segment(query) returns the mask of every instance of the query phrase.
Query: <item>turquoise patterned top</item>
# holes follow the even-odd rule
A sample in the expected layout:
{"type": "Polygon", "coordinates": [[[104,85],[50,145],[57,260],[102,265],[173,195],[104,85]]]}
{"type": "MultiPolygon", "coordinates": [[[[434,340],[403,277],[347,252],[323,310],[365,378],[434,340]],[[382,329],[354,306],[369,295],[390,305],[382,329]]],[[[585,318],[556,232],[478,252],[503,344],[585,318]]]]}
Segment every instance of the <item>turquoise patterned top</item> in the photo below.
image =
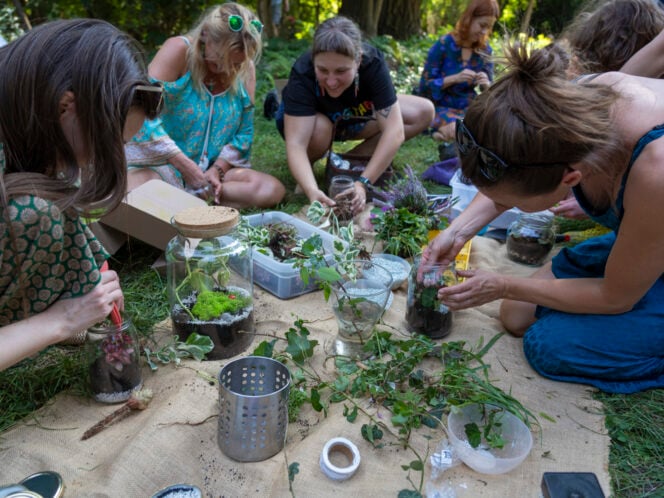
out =
{"type": "Polygon", "coordinates": [[[133,166],[167,164],[164,160],[154,162],[154,154],[150,157],[151,149],[159,151],[159,147],[150,146],[171,139],[187,157],[200,165],[203,170],[207,170],[208,162],[201,162],[206,152],[210,166],[220,156],[236,167],[250,167],[249,159],[253,136],[253,117],[254,107],[243,83],[239,82],[237,90],[231,88],[222,93],[214,95],[206,89],[201,94],[195,89],[189,71],[174,82],[160,81],[164,88],[164,110],[159,118],[145,121],[139,133],[133,137],[131,147],[132,151],[142,150],[143,154],[128,154],[128,161],[133,166]],[[209,134],[206,151],[206,137],[209,125],[209,134]]]}

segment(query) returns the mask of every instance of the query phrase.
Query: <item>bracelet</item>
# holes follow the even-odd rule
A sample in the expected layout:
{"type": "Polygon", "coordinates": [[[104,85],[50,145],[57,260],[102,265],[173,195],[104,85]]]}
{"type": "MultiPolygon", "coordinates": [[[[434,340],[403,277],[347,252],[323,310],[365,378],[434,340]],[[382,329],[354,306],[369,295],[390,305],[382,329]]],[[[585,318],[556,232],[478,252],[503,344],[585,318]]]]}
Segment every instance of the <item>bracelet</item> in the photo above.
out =
{"type": "Polygon", "coordinates": [[[356,179],[361,183],[362,183],[365,188],[372,187],[373,185],[371,181],[367,178],[363,176],[360,176],[356,179]]]}
{"type": "Polygon", "coordinates": [[[225,173],[220,165],[216,164],[212,165],[214,166],[218,173],[219,181],[222,182],[223,182],[225,174],[225,173]]]}

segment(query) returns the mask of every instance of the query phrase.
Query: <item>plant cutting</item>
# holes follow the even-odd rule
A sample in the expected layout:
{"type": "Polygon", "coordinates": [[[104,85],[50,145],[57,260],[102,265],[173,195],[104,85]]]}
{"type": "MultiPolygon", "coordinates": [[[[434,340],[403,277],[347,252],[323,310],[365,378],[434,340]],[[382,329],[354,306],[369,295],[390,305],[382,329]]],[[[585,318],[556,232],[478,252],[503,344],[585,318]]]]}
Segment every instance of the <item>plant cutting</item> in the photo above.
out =
{"type": "Polygon", "coordinates": [[[169,243],[166,251],[171,315],[174,331],[183,342],[193,333],[209,337],[215,346],[208,355],[208,359],[220,359],[236,355],[248,347],[253,338],[254,323],[251,272],[251,251],[247,246],[228,235],[240,220],[237,210],[215,206],[185,211],[177,215],[173,221],[181,233],[169,243]],[[204,226],[199,226],[200,219],[204,219],[204,226]],[[211,211],[201,213],[201,209],[211,211]]]}
{"type": "Polygon", "coordinates": [[[410,167],[406,166],[403,175],[392,180],[384,187],[374,189],[374,203],[376,207],[372,210],[371,221],[376,232],[375,240],[383,242],[383,252],[406,258],[412,257],[420,253],[422,247],[428,243],[428,235],[430,230],[442,230],[448,226],[450,209],[455,201],[449,198],[442,199],[429,197],[425,188],[410,167]]]}
{"type": "Polygon", "coordinates": [[[493,385],[489,377],[490,366],[482,359],[503,334],[496,335],[485,344],[482,339],[473,347],[462,341],[448,342],[438,345],[428,338],[420,335],[401,340],[386,332],[376,332],[365,345],[371,357],[358,361],[336,356],[334,374],[324,376],[310,365],[319,343],[312,339],[304,321],[299,318],[283,337],[276,336],[259,344],[252,354],[274,358],[289,365],[292,381],[289,414],[293,422],[307,406],[327,416],[330,403],[344,403],[344,417],[350,424],[365,419],[357,429],[361,436],[377,449],[393,446],[408,450],[415,458],[401,466],[412,489],[401,491],[399,496],[422,496],[426,456],[409,442],[414,432],[426,427],[436,431],[445,429],[440,420],[457,406],[474,403],[489,404],[503,409],[529,424],[537,422],[534,415],[510,394],[493,385]],[[411,479],[411,473],[419,474],[419,479],[411,479]],[[276,346],[283,342],[288,344],[282,348],[276,346]]]}

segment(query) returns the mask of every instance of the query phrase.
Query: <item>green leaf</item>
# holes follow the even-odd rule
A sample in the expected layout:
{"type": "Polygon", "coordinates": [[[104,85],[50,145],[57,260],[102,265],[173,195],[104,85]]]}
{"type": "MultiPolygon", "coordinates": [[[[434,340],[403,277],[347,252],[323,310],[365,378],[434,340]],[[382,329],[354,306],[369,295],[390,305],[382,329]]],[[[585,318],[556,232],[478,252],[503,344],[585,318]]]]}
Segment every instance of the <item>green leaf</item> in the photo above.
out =
{"type": "Polygon", "coordinates": [[[297,462],[292,462],[288,467],[288,478],[291,483],[294,481],[295,477],[299,472],[299,463],[297,462]]]}
{"type": "Polygon", "coordinates": [[[322,280],[331,283],[338,282],[341,278],[341,276],[337,270],[333,268],[329,267],[322,267],[317,270],[317,276],[322,280]]]}
{"type": "Polygon", "coordinates": [[[416,471],[422,471],[424,467],[423,464],[424,463],[420,460],[412,460],[410,464],[410,468],[416,471]]]}
{"type": "Polygon", "coordinates": [[[181,351],[185,351],[198,361],[201,361],[205,358],[206,354],[213,350],[214,344],[212,340],[209,336],[205,336],[195,333],[191,333],[187,338],[184,344],[179,344],[177,348],[181,351]]]}
{"type": "Polygon", "coordinates": [[[322,411],[324,407],[323,406],[320,400],[320,394],[318,390],[319,389],[312,388],[311,391],[310,399],[311,403],[313,409],[318,412],[322,411]]]}
{"type": "Polygon", "coordinates": [[[308,337],[310,333],[306,328],[302,326],[302,320],[295,323],[299,328],[298,330],[291,328],[285,333],[288,344],[285,351],[290,355],[294,362],[301,363],[305,360],[313,356],[313,351],[318,342],[317,340],[309,340],[308,337]]]}
{"type": "Polygon", "coordinates": [[[423,496],[418,491],[412,490],[400,490],[398,494],[398,498],[423,498],[423,496]]]}
{"type": "Polygon", "coordinates": [[[383,435],[383,431],[375,424],[364,424],[361,429],[361,434],[364,439],[375,445],[375,441],[382,439],[383,435]]]}
{"type": "Polygon", "coordinates": [[[252,354],[255,356],[259,356],[269,358],[273,358],[274,348],[277,339],[275,339],[269,342],[263,340],[254,350],[252,354]]]}
{"type": "Polygon", "coordinates": [[[482,436],[479,428],[476,423],[469,423],[464,425],[466,435],[469,443],[472,448],[476,448],[480,445],[482,436]]]}
{"type": "Polygon", "coordinates": [[[347,421],[351,423],[353,423],[357,418],[358,414],[358,410],[357,406],[353,406],[353,409],[349,412],[347,408],[348,407],[344,407],[344,417],[345,415],[347,421]]]}

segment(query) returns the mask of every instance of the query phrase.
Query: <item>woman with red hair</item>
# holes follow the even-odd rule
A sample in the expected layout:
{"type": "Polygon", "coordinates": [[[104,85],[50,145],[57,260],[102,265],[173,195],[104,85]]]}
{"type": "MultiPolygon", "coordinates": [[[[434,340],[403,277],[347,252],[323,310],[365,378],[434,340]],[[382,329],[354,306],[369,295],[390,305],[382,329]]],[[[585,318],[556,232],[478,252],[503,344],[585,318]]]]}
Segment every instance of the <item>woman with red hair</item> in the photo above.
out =
{"type": "Polygon", "coordinates": [[[493,64],[490,59],[492,48],[487,41],[499,14],[499,8],[496,0],[471,0],[455,26],[453,31],[439,38],[429,51],[419,85],[419,94],[430,99],[435,104],[436,112],[432,125],[434,139],[453,143],[456,118],[462,118],[465,110],[476,95],[476,88],[483,90],[488,87],[493,79],[493,64]]]}

